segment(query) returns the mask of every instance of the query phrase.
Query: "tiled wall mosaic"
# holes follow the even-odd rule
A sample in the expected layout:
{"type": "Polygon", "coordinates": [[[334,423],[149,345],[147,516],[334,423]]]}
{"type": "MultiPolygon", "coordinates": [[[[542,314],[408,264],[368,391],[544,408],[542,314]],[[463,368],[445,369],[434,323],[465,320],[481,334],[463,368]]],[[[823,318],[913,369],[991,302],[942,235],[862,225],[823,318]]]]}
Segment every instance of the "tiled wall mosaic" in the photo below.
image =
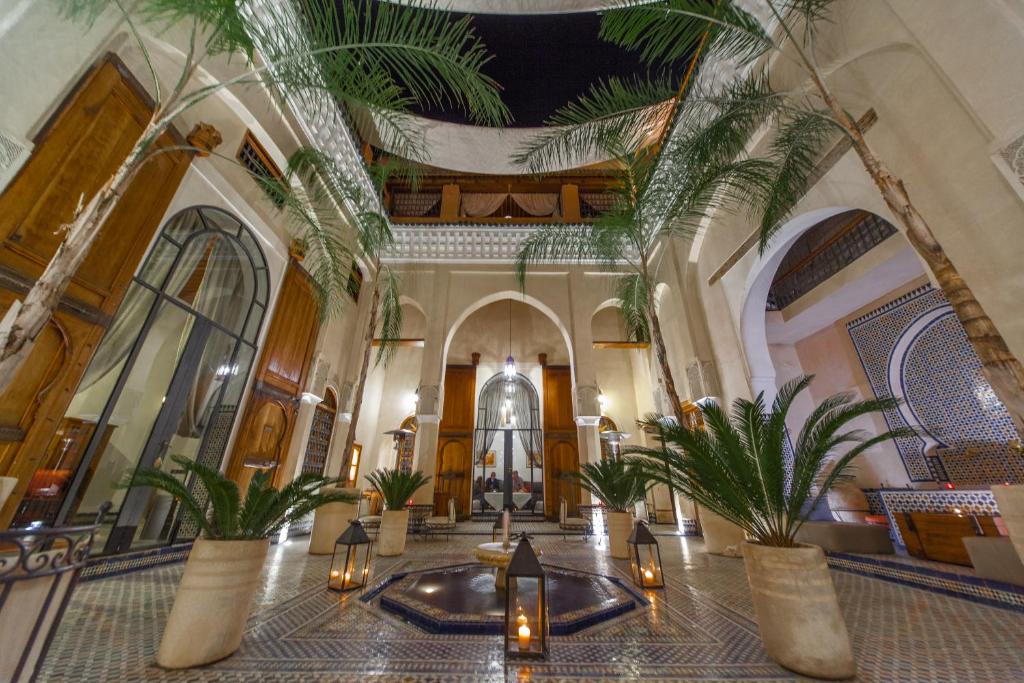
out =
{"type": "Polygon", "coordinates": [[[951,481],[961,485],[981,485],[1006,482],[1024,482],[1024,459],[1006,446],[1008,441],[1018,438],[1009,415],[981,373],[981,365],[951,307],[941,292],[926,285],[848,323],[848,331],[874,393],[879,397],[895,395],[904,399],[905,408],[886,412],[885,417],[890,426],[912,426],[925,429],[927,438],[905,437],[897,440],[897,447],[911,481],[951,481]],[[935,458],[925,454],[930,445],[935,447],[935,458]]]}

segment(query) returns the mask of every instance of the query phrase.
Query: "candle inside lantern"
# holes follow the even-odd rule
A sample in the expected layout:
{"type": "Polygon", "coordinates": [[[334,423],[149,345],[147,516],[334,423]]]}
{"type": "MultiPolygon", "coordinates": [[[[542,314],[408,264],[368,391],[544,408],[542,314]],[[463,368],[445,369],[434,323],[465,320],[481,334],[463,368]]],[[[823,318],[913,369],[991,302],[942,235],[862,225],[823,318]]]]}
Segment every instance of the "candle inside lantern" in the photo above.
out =
{"type": "Polygon", "coordinates": [[[341,574],[338,570],[331,570],[330,573],[330,578],[335,579],[341,574]]]}
{"type": "Polygon", "coordinates": [[[518,627],[518,644],[521,651],[530,649],[531,637],[531,631],[529,627],[526,623],[524,623],[518,627]]]}
{"type": "Polygon", "coordinates": [[[653,581],[654,577],[654,574],[650,568],[646,568],[644,571],[644,577],[646,581],[653,581]]]}

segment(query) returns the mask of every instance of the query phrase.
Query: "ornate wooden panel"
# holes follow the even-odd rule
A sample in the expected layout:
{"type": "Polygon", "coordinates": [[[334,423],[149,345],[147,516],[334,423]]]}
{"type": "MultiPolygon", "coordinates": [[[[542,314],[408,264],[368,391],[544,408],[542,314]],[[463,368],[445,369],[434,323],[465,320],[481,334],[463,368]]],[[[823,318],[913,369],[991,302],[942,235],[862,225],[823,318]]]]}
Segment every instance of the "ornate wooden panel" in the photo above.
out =
{"type": "Polygon", "coordinates": [[[305,454],[301,471],[302,474],[310,474],[323,475],[325,470],[332,438],[336,412],[336,404],[332,393],[328,392],[325,400],[316,406],[310,431],[305,454]]]}
{"type": "Polygon", "coordinates": [[[570,515],[575,514],[580,501],[580,489],[578,481],[571,475],[579,469],[578,439],[573,406],[571,369],[567,366],[544,366],[543,373],[544,452],[544,495],[546,516],[550,519],[557,519],[561,497],[566,499],[570,515]]]}
{"type": "Polygon", "coordinates": [[[454,496],[461,515],[470,511],[473,439],[476,387],[476,365],[448,365],[446,369],[442,415],[439,427],[437,466],[435,474],[435,514],[446,514],[448,497],[454,496]]]}
{"type": "Polygon", "coordinates": [[[227,474],[243,485],[251,476],[251,468],[243,467],[246,460],[271,463],[277,466],[275,482],[281,481],[280,465],[286,458],[301,393],[305,387],[319,330],[320,318],[316,296],[310,278],[295,260],[289,262],[278,296],[278,301],[264,344],[251,395],[247,404],[227,474]]]}
{"type": "MultiPolygon", "coordinates": [[[[192,157],[188,153],[176,151],[159,154],[143,167],[100,232],[96,243],[76,274],[54,317],[40,336],[24,367],[0,400],[0,474],[18,477],[20,483],[0,513],[0,528],[7,525],[41,461],[91,357],[121,299],[192,157]]],[[[114,58],[109,58],[90,71],[35,140],[36,147],[32,155],[0,197],[0,315],[25,294],[43,270],[61,241],[60,226],[69,221],[82,195],[87,198],[111,177],[149,121],[151,103],[114,58]]],[[[163,135],[155,144],[170,147],[181,143],[174,132],[163,135]]]]}

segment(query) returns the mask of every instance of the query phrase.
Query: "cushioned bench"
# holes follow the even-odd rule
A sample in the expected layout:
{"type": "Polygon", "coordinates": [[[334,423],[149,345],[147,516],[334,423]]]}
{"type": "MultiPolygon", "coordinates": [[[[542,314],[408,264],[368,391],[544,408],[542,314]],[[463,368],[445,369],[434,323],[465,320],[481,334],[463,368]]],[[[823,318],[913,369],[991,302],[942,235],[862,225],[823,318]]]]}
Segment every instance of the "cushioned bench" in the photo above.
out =
{"type": "Polygon", "coordinates": [[[996,537],[975,536],[962,539],[978,578],[989,579],[1019,585],[1024,585],[1024,564],[1021,560],[1008,537],[996,537]]]}
{"type": "Polygon", "coordinates": [[[894,554],[894,548],[886,527],[876,525],[844,522],[808,521],[801,526],[796,536],[798,542],[817,545],[827,551],[869,554],[894,554]]]}

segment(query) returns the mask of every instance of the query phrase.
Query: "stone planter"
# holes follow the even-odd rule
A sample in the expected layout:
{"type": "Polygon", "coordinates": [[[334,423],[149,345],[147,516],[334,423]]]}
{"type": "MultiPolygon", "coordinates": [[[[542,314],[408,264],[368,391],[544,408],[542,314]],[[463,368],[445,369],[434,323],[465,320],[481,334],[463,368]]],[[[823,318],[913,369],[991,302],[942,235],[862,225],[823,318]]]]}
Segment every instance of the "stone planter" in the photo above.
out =
{"type": "Polygon", "coordinates": [[[731,557],[737,557],[741,555],[740,547],[745,539],[745,532],[734,524],[705,508],[699,507],[699,516],[706,552],[731,557]]]}
{"type": "MultiPolygon", "coordinates": [[[[350,503],[341,502],[328,504],[315,509],[314,518],[308,552],[315,555],[327,555],[333,553],[337,539],[348,527],[351,521],[357,518],[358,498],[350,503]]],[[[343,492],[358,496],[358,489],[348,489],[341,487],[329,486],[321,489],[321,493],[334,493],[343,492]]]]}
{"type": "Polygon", "coordinates": [[[632,514],[628,512],[606,512],[608,529],[609,547],[611,557],[619,559],[628,559],[629,555],[627,541],[632,530],[633,520],[632,514]]]}
{"type": "Polygon", "coordinates": [[[846,625],[843,619],[823,551],[817,546],[803,544],[792,548],[779,548],[745,542],[741,545],[761,638],[767,653],[779,664],[800,674],[823,679],[846,679],[856,675],[856,666],[846,625]]]}
{"type": "Polygon", "coordinates": [[[201,540],[196,541],[190,553],[161,642],[156,659],[158,666],[173,669],[190,668],[214,662],[229,656],[239,647],[255,593],[260,585],[260,579],[270,540],[201,540]]]}
{"type": "Polygon", "coordinates": [[[1024,561],[1024,485],[997,485],[992,487],[992,491],[997,503],[1000,514],[1005,524],[1011,541],[1019,557],[1024,561]]]}
{"type": "Polygon", "coordinates": [[[378,556],[394,556],[401,555],[404,551],[406,542],[409,516],[409,509],[405,509],[396,511],[388,510],[383,511],[378,540],[378,556]]]}

